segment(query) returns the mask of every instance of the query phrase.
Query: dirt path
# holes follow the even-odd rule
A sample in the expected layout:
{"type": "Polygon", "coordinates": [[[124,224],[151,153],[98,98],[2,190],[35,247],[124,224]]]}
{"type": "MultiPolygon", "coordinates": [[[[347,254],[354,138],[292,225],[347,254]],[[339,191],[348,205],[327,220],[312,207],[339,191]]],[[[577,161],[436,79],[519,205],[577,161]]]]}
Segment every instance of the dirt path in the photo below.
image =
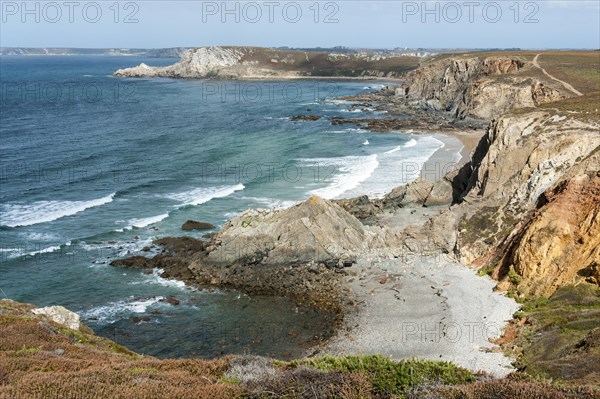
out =
{"type": "Polygon", "coordinates": [[[548,73],[544,68],[539,65],[538,60],[539,56],[542,55],[541,53],[536,55],[533,61],[534,66],[540,69],[547,77],[560,83],[567,89],[575,94],[579,96],[583,95],[580,91],[576,90],[572,85],[553,76],[548,73]]]}

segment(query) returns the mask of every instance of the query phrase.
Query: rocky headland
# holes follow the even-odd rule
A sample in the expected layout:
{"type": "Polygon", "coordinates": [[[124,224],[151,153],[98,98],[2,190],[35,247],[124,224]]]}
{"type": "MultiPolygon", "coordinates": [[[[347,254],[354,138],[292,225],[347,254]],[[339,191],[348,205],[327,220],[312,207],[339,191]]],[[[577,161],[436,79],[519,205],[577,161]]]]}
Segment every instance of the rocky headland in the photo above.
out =
{"type": "Polygon", "coordinates": [[[332,78],[398,78],[404,71],[412,69],[418,65],[418,57],[393,55],[328,53],[324,52],[274,49],[255,47],[215,46],[189,49],[182,52],[180,60],[175,64],[165,67],[151,67],[143,63],[135,67],[116,70],[113,76],[126,77],[160,77],[202,79],[281,79],[327,77],[332,78]]]}

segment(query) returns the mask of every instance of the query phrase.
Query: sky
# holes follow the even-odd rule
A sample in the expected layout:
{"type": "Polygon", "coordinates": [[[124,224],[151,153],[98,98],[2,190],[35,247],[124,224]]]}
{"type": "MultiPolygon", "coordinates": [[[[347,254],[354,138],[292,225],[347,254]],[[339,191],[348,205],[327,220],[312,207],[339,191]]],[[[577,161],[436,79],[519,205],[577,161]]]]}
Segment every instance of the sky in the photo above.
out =
{"type": "Polygon", "coordinates": [[[363,0],[311,1],[196,1],[139,0],[131,1],[102,0],[10,1],[0,0],[0,47],[162,48],[171,47],[196,47],[214,45],[245,45],[275,47],[329,47],[338,46],[376,48],[515,48],[539,49],[554,48],[600,48],[600,0],[520,0],[472,1],[468,0],[414,1],[397,0],[377,1],[363,0]]]}

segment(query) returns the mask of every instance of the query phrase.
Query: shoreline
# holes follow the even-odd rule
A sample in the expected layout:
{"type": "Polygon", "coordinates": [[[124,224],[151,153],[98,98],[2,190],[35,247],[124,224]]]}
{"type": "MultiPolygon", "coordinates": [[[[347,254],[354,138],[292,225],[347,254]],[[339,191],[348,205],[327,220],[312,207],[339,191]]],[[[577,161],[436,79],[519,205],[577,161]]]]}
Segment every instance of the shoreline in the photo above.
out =
{"type": "MultiPolygon", "coordinates": [[[[492,340],[498,339],[519,307],[515,301],[494,289],[496,282],[487,276],[481,276],[453,257],[438,251],[434,253],[388,248],[394,255],[371,251],[362,255],[356,264],[347,269],[349,276],[343,278],[342,286],[346,287],[354,304],[345,308],[343,323],[321,347],[312,349],[334,356],[380,354],[395,360],[414,358],[449,361],[475,371],[483,371],[497,378],[504,377],[514,370],[511,358],[504,355],[492,340]]],[[[424,164],[420,173],[422,178],[434,181],[443,179],[445,174],[458,166],[462,166],[470,162],[470,156],[485,133],[485,130],[447,130],[434,129],[426,131],[412,131],[416,135],[429,135],[443,142],[444,146],[435,152],[424,164]]],[[[384,211],[375,217],[374,225],[400,232],[422,228],[428,220],[449,207],[444,205],[432,207],[402,208],[393,211],[384,211]]],[[[416,246],[428,245],[421,239],[416,246]]]]}

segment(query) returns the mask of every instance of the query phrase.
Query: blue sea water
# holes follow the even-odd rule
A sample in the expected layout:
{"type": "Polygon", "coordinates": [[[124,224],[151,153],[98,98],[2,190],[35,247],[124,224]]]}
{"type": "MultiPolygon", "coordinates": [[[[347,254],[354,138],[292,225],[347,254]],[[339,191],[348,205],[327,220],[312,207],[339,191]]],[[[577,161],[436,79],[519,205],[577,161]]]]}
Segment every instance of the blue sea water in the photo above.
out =
{"type": "MultiPolygon", "coordinates": [[[[367,109],[352,109],[352,104],[335,98],[376,89],[377,83],[310,81],[225,82],[193,80],[115,78],[111,74],[117,69],[140,64],[169,65],[174,59],[149,59],[137,57],[47,56],[43,57],[0,57],[1,100],[0,105],[0,296],[44,306],[59,304],[77,312],[95,331],[139,352],[160,357],[209,357],[227,353],[253,353],[279,357],[299,355],[311,340],[330,325],[327,316],[296,307],[286,299],[250,297],[233,292],[197,290],[161,278],[158,270],[152,275],[108,266],[112,259],[137,254],[155,238],[182,235],[181,224],[190,218],[219,225],[246,208],[286,206],[315,194],[330,198],[367,194],[378,196],[417,177],[423,162],[445,145],[437,137],[404,133],[373,134],[350,125],[331,126],[330,116],[384,116],[367,109]],[[313,122],[291,122],[289,116],[300,114],[321,115],[323,119],[313,122]],[[182,301],[177,307],[159,300],[171,294],[182,301]],[[132,316],[145,318],[140,322],[131,321],[132,316]]],[[[187,234],[198,238],[204,231],[187,234]]]]}

